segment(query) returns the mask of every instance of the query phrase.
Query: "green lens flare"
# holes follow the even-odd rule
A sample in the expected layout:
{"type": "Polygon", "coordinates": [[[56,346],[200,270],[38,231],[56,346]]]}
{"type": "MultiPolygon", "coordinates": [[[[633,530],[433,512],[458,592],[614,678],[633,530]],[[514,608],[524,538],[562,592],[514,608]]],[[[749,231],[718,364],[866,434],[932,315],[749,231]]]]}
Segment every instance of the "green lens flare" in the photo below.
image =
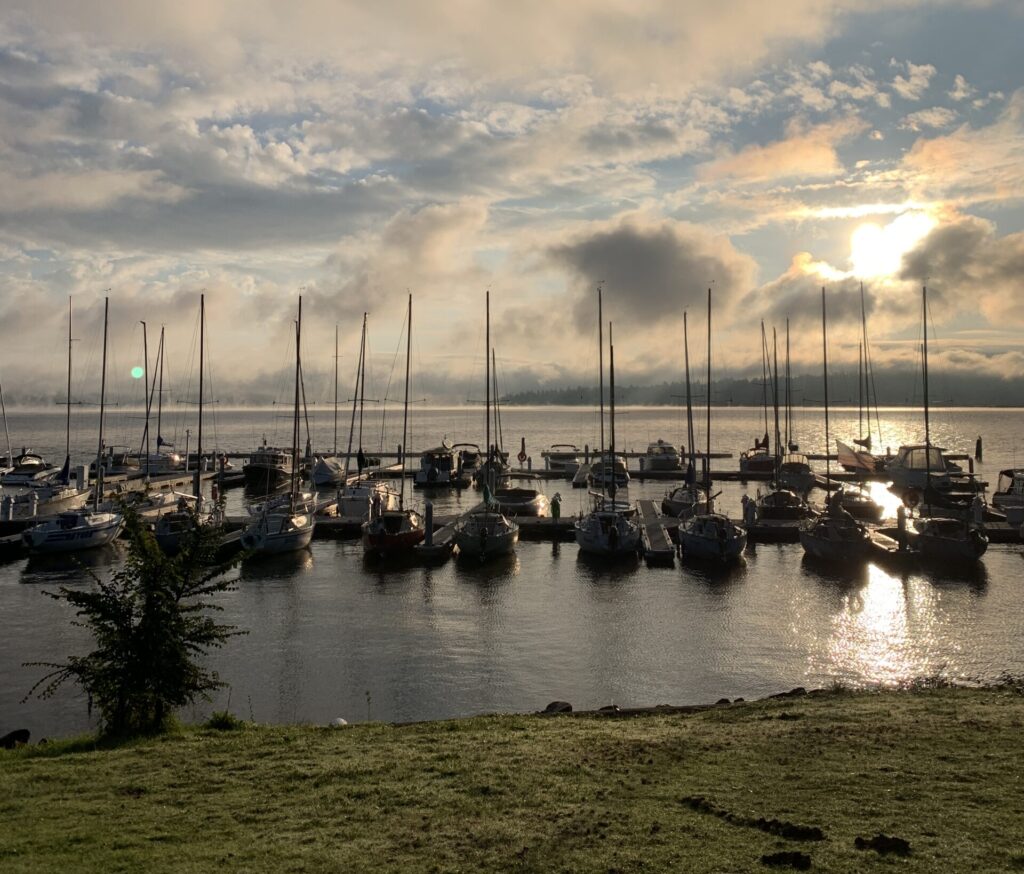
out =
{"type": "Polygon", "coordinates": [[[131,376],[135,379],[141,379],[145,372],[143,367],[139,366],[134,366],[131,370],[131,376]]]}

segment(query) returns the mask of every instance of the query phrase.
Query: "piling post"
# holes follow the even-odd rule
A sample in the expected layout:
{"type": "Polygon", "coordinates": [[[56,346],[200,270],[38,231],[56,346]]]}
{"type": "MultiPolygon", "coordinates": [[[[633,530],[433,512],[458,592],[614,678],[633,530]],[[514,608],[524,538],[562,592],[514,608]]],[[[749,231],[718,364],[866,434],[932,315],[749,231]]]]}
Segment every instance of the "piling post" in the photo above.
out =
{"type": "Polygon", "coordinates": [[[425,545],[429,547],[433,545],[433,502],[428,500],[425,504],[425,545]]]}

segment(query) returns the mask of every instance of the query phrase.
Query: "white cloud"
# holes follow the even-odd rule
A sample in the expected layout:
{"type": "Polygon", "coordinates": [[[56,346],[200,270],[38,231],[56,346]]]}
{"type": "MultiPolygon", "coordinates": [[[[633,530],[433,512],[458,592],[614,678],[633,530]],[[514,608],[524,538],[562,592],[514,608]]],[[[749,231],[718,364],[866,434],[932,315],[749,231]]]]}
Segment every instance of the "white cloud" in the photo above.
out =
{"type": "Polygon", "coordinates": [[[919,131],[926,128],[937,129],[948,128],[956,122],[958,115],[957,111],[944,107],[934,107],[917,111],[906,116],[901,121],[899,127],[906,130],[919,131]]]}
{"type": "Polygon", "coordinates": [[[947,92],[949,97],[955,101],[961,101],[970,97],[976,93],[976,89],[970,85],[962,74],[956,74],[953,89],[947,92]]]}
{"type": "Polygon", "coordinates": [[[909,61],[904,65],[894,59],[891,64],[907,71],[908,76],[897,75],[891,84],[892,90],[899,96],[908,101],[918,101],[928,89],[931,79],[936,74],[936,68],[930,64],[923,64],[919,65],[909,61]]]}

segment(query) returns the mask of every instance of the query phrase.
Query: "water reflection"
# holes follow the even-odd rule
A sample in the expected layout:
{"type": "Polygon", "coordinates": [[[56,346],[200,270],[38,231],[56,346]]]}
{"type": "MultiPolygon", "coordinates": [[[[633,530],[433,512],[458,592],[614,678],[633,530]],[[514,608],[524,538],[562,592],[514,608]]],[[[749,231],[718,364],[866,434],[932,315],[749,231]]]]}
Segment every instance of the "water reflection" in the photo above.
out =
{"type": "Polygon", "coordinates": [[[313,556],[311,550],[307,548],[302,550],[274,555],[263,555],[250,557],[243,561],[240,568],[240,581],[277,581],[299,576],[310,572],[313,567],[313,556]]]}
{"type": "Polygon", "coordinates": [[[578,577],[585,581],[597,583],[620,583],[624,581],[633,581],[641,563],[639,557],[632,553],[617,557],[593,555],[579,550],[577,556],[576,567],[578,577]]]}
{"type": "Polygon", "coordinates": [[[91,581],[90,573],[106,575],[105,571],[116,569],[120,567],[124,553],[122,545],[115,543],[92,549],[69,553],[37,554],[30,555],[21,573],[19,582],[26,584],[48,583],[71,584],[79,584],[91,581]]]}
{"type": "Polygon", "coordinates": [[[748,565],[745,557],[741,556],[736,560],[731,562],[711,561],[688,558],[684,556],[680,562],[684,578],[693,580],[715,588],[723,588],[728,584],[739,583],[744,579],[747,573],[748,565]]]}
{"type": "Polygon", "coordinates": [[[514,577],[519,575],[521,567],[519,557],[515,552],[507,555],[495,557],[483,562],[474,557],[458,558],[455,562],[455,576],[459,581],[483,584],[502,583],[510,582],[514,577]]]}

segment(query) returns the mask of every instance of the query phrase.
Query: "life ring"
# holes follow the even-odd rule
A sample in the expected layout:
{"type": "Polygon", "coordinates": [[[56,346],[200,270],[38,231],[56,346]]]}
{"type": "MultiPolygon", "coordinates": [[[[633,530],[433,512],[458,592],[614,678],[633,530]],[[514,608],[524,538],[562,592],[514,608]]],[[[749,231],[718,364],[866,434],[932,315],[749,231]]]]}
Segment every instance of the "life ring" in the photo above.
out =
{"type": "Polygon", "coordinates": [[[909,508],[913,509],[917,507],[920,502],[921,496],[920,491],[915,488],[909,488],[904,492],[903,501],[909,508]]]}
{"type": "Polygon", "coordinates": [[[525,451],[523,449],[518,453],[517,458],[520,463],[525,463],[528,457],[525,451]]]}

